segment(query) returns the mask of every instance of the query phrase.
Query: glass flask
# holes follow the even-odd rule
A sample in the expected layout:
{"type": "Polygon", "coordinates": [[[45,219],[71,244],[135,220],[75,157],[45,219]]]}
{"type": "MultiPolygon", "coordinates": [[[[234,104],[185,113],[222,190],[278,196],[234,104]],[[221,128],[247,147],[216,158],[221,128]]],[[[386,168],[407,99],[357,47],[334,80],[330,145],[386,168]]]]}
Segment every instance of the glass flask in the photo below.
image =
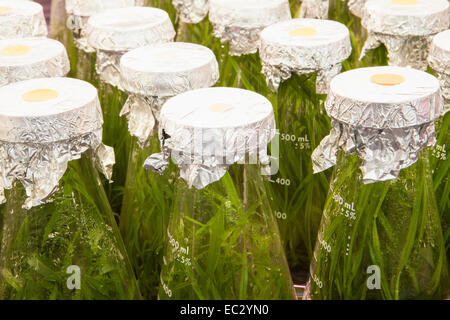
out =
{"type": "Polygon", "coordinates": [[[134,267],[140,281],[140,286],[145,298],[156,298],[162,261],[164,241],[168,223],[169,214],[173,200],[173,187],[176,174],[172,167],[161,176],[147,172],[143,167],[145,159],[159,150],[159,139],[154,134],[162,104],[171,97],[189,90],[211,87],[215,84],[219,76],[218,65],[215,55],[210,49],[199,45],[188,43],[175,42],[138,48],[124,55],[121,61],[122,86],[129,94],[129,98],[121,113],[128,121],[130,148],[126,181],[120,219],[120,228],[134,267]]]}
{"type": "Polygon", "coordinates": [[[7,126],[0,132],[0,150],[2,179],[0,183],[0,201],[7,201],[0,210],[2,236],[1,241],[0,272],[0,299],[135,299],[140,297],[136,281],[116,223],[101,183],[96,167],[110,178],[114,156],[113,150],[101,143],[102,133],[102,118],[96,88],[83,81],[67,78],[44,78],[19,82],[0,88],[0,117],[7,126]]]}
{"type": "Polygon", "coordinates": [[[427,73],[409,68],[379,67],[358,69],[336,76],[332,81],[326,105],[327,111],[333,121],[333,128],[330,134],[313,153],[314,170],[318,172],[335,165],[330,191],[325,207],[309,279],[304,298],[318,299],[443,299],[448,295],[449,285],[448,268],[441,225],[435,198],[426,148],[435,145],[435,135],[434,120],[441,112],[442,100],[437,79],[427,73]]]}
{"type": "Polygon", "coordinates": [[[87,22],[91,16],[112,9],[134,6],[139,4],[141,0],[65,0],[65,7],[66,15],[63,24],[59,15],[61,10],[64,5],[59,3],[59,1],[52,1],[52,15],[50,33],[52,37],[64,43],[68,51],[71,63],[71,76],[80,79],[87,81],[98,87],[98,80],[96,74],[96,59],[95,48],[89,45],[86,34],[87,22]]]}
{"type": "Polygon", "coordinates": [[[364,58],[365,54],[369,51],[383,45],[387,48],[389,64],[393,66],[409,67],[425,71],[427,68],[427,58],[431,38],[436,34],[444,30],[448,29],[450,21],[449,14],[449,4],[447,0],[415,0],[413,1],[381,0],[379,1],[367,1],[364,8],[364,14],[362,20],[362,26],[368,31],[368,36],[363,47],[360,59],[364,58]]]}
{"type": "Polygon", "coordinates": [[[273,90],[272,98],[274,102],[280,143],[279,148],[279,170],[272,175],[266,186],[272,196],[271,205],[276,214],[288,260],[292,269],[303,268],[306,274],[314,249],[319,225],[329,186],[329,177],[324,173],[313,175],[311,159],[312,150],[319,145],[320,139],[330,131],[330,122],[325,113],[324,102],[330,79],[340,72],[343,61],[349,57],[352,51],[348,29],[342,24],[334,21],[314,19],[294,19],[275,24],[264,29],[261,35],[260,55],[262,62],[262,71],[266,78],[269,88],[273,90]]]}
{"type": "Polygon", "coordinates": [[[46,37],[48,33],[46,21],[44,16],[43,7],[38,3],[30,1],[0,0],[0,40],[7,39],[38,37],[46,37]]]}
{"type": "Polygon", "coordinates": [[[300,13],[301,1],[299,0],[289,0],[290,4],[290,5],[292,16],[296,18],[299,17],[300,13]]]}
{"type": "Polygon", "coordinates": [[[267,145],[274,135],[275,124],[272,106],[266,98],[254,92],[233,88],[211,88],[191,91],[179,95],[167,101],[161,110],[159,131],[163,153],[150,156],[145,163],[145,167],[160,173],[167,167],[170,156],[181,172],[175,184],[175,199],[166,235],[164,262],[160,280],[159,299],[295,299],[295,294],[275,218],[270,208],[262,177],[262,168],[267,172],[266,166],[271,165],[267,153],[267,145]]]}
{"type": "Polygon", "coordinates": [[[126,7],[124,8],[113,9],[91,16],[86,27],[86,35],[89,45],[96,49],[96,70],[99,80],[99,96],[102,107],[105,124],[103,130],[104,142],[114,147],[117,163],[114,170],[113,183],[105,187],[114,211],[119,213],[121,205],[127,170],[127,166],[130,146],[128,142],[127,126],[126,119],[119,116],[122,107],[127,100],[127,96],[120,84],[121,79],[120,70],[120,59],[127,52],[133,49],[147,45],[171,42],[175,36],[175,32],[167,12],[160,9],[147,7],[126,7]]]}
{"type": "Polygon", "coordinates": [[[278,22],[291,19],[291,15],[288,0],[250,0],[246,1],[232,0],[210,0],[209,15],[209,19],[213,27],[213,35],[220,40],[221,44],[217,41],[212,47],[218,58],[221,69],[221,76],[219,82],[220,86],[235,87],[240,87],[260,93],[266,93],[267,89],[264,79],[260,71],[261,67],[260,59],[257,53],[260,41],[260,33],[265,27],[278,22]]]}
{"type": "Polygon", "coordinates": [[[66,76],[70,69],[70,65],[65,47],[58,41],[46,38],[24,38],[0,40],[0,86],[6,85],[11,83],[35,78],[50,77],[59,77],[66,76]]]}
{"type": "Polygon", "coordinates": [[[440,81],[444,99],[444,110],[445,114],[436,122],[437,142],[435,148],[431,151],[430,162],[433,173],[434,187],[438,202],[439,211],[443,218],[446,233],[447,251],[448,256],[450,257],[450,249],[449,245],[450,241],[450,182],[449,178],[450,172],[450,162],[448,150],[450,146],[450,111],[450,31],[448,30],[437,34],[433,39],[428,59],[430,67],[436,72],[437,76],[440,81]]]}

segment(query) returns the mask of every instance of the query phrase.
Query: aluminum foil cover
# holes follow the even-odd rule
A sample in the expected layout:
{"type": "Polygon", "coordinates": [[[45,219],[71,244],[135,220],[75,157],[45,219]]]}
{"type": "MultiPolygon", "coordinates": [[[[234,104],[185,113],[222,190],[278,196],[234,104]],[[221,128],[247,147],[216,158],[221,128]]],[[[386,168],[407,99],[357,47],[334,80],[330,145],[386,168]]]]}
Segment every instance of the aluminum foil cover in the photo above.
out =
{"type": "Polygon", "coordinates": [[[291,19],[289,0],[210,0],[209,18],[214,27],[214,36],[221,39],[222,43],[230,42],[230,47],[229,51],[230,55],[240,55],[254,53],[258,50],[260,43],[260,33],[266,27],[278,22],[291,19]]]}
{"type": "Polygon", "coordinates": [[[281,82],[290,78],[293,73],[304,74],[318,71],[317,82],[317,93],[327,94],[331,79],[340,72],[342,62],[350,56],[352,50],[349,31],[346,26],[338,22],[328,20],[308,19],[294,19],[275,24],[264,29],[261,34],[261,41],[260,54],[262,62],[262,71],[266,77],[268,85],[273,91],[277,91],[281,82]]]}
{"type": "Polygon", "coordinates": [[[103,12],[112,9],[136,6],[142,3],[138,0],[66,0],[66,13],[76,15],[78,16],[89,17],[95,14],[103,12]]]}
{"type": "Polygon", "coordinates": [[[341,74],[332,79],[330,90],[326,104],[326,111],[332,119],[332,129],[330,135],[326,137],[312,154],[313,166],[315,173],[323,171],[335,165],[338,150],[342,149],[348,154],[356,153],[363,161],[361,168],[364,183],[371,183],[390,180],[397,178],[400,170],[409,167],[417,161],[421,150],[436,143],[434,121],[442,112],[443,103],[438,80],[430,74],[409,68],[391,67],[358,68],[341,74]],[[386,74],[401,78],[403,82],[393,82],[388,85],[381,85],[372,81],[372,77],[386,74]]]}
{"type": "Polygon", "coordinates": [[[163,153],[150,156],[145,162],[144,167],[161,174],[167,166],[170,156],[180,169],[180,176],[187,182],[189,186],[201,189],[222,178],[229,166],[235,163],[244,163],[247,155],[254,159],[258,157],[261,164],[268,165],[267,146],[275,134],[275,121],[272,105],[266,98],[254,92],[233,88],[208,88],[186,92],[168,100],[161,109],[159,134],[163,153]]]}
{"type": "Polygon", "coordinates": [[[329,4],[329,0],[303,0],[300,11],[300,18],[326,19],[328,19],[329,4]]]}
{"type": "Polygon", "coordinates": [[[0,202],[5,202],[4,189],[11,189],[17,180],[21,182],[26,190],[27,199],[23,207],[28,209],[47,202],[58,189],[59,181],[65,173],[69,161],[80,158],[85,151],[92,150],[96,157],[96,162],[108,179],[111,177],[114,160],[114,149],[102,145],[102,116],[96,88],[86,82],[80,80],[67,78],[41,78],[14,83],[0,88],[0,121],[1,125],[0,130],[0,202]]]}
{"type": "Polygon", "coordinates": [[[95,52],[95,49],[89,45],[86,35],[86,28],[89,17],[73,15],[74,14],[69,14],[67,18],[66,24],[68,28],[72,31],[74,38],[74,43],[77,48],[86,52],[91,53],[95,52]]]}
{"type": "Polygon", "coordinates": [[[120,115],[127,115],[130,133],[137,138],[141,147],[145,147],[151,134],[161,106],[160,102],[165,102],[165,98],[174,96],[190,90],[212,87],[219,78],[219,70],[218,63],[214,54],[209,48],[197,44],[178,42],[174,42],[138,48],[129,52],[122,57],[120,66],[122,79],[122,88],[131,94],[120,115]]]}
{"type": "Polygon", "coordinates": [[[55,40],[47,38],[23,38],[19,39],[0,40],[0,86],[6,85],[11,83],[35,78],[56,77],[65,77],[70,70],[70,65],[66,50],[63,44],[55,40]]]}
{"type": "Polygon", "coordinates": [[[349,9],[351,13],[360,18],[362,18],[363,17],[365,4],[368,1],[366,0],[347,0],[347,4],[349,9]]]}
{"type": "Polygon", "coordinates": [[[395,66],[411,67],[422,70],[426,70],[427,66],[427,55],[432,36],[444,30],[448,29],[450,21],[449,18],[449,4],[448,0],[416,0],[412,1],[386,0],[368,0],[366,3],[362,20],[362,25],[367,29],[369,34],[361,54],[361,59],[365,56],[368,51],[376,48],[383,44],[387,48],[389,55],[389,64],[395,66]]]}
{"type": "Polygon", "coordinates": [[[450,111],[450,29],[440,33],[434,37],[431,45],[429,57],[428,58],[429,64],[437,74],[439,79],[441,83],[441,88],[445,101],[445,112],[450,111]]]}
{"type": "Polygon", "coordinates": [[[103,80],[115,86],[120,86],[120,59],[123,54],[128,51],[143,46],[171,42],[175,36],[175,31],[168,14],[164,11],[160,9],[147,7],[131,7],[127,8],[114,9],[92,16],[88,21],[86,32],[89,44],[97,50],[97,61],[96,65],[97,71],[103,80]]]}
{"type": "Polygon", "coordinates": [[[42,6],[40,4],[30,1],[6,0],[0,0],[0,40],[5,39],[35,37],[43,37],[47,36],[48,32],[42,6]]]}
{"type": "Polygon", "coordinates": [[[185,23],[198,23],[202,21],[208,13],[209,5],[209,0],[172,0],[172,3],[176,10],[178,14],[181,21],[185,23]]]}

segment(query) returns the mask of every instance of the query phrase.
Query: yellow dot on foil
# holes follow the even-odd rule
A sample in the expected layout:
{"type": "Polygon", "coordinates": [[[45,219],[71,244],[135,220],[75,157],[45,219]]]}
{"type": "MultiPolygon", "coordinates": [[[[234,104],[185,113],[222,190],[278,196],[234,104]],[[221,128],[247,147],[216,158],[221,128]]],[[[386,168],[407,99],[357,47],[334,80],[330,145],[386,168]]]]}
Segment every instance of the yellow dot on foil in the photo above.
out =
{"type": "Polygon", "coordinates": [[[50,100],[55,98],[58,97],[58,92],[54,90],[50,89],[38,89],[36,90],[30,91],[23,94],[22,97],[23,100],[29,102],[41,102],[50,100]]]}
{"type": "Polygon", "coordinates": [[[406,80],[403,76],[396,74],[374,74],[370,79],[370,81],[376,84],[386,86],[394,86],[402,83],[406,80]]]}
{"type": "Polygon", "coordinates": [[[12,8],[10,7],[0,7],[0,15],[8,13],[8,12],[12,11],[12,8]]]}
{"type": "Polygon", "coordinates": [[[209,110],[213,112],[224,112],[229,110],[233,108],[233,106],[229,104],[223,103],[216,103],[218,104],[214,104],[210,106],[209,105],[209,110]]]}
{"type": "Polygon", "coordinates": [[[390,1],[394,4],[403,5],[412,5],[417,4],[418,0],[392,0],[390,1]]]}
{"type": "Polygon", "coordinates": [[[289,34],[290,36],[297,37],[305,37],[312,36],[317,34],[317,30],[313,28],[306,27],[302,27],[290,31],[289,34]]]}
{"type": "Polygon", "coordinates": [[[1,55],[15,56],[24,55],[31,51],[31,47],[28,46],[19,45],[15,46],[11,46],[3,48],[0,52],[1,55]]]}

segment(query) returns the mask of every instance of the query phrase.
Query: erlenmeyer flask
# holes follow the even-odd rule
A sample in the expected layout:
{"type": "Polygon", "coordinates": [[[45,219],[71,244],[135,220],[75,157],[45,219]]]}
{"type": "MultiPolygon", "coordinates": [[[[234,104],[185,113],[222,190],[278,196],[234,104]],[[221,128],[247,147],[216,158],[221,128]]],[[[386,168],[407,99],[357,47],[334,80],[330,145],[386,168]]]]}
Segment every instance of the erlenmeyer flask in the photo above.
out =
{"type": "Polygon", "coordinates": [[[21,38],[15,39],[0,40],[0,86],[6,85],[11,83],[35,78],[52,77],[61,77],[66,76],[70,69],[70,65],[65,47],[58,41],[46,38],[21,38]]]}
{"type": "Polygon", "coordinates": [[[266,27],[278,22],[291,19],[291,15],[288,0],[249,0],[245,1],[235,0],[210,0],[209,19],[214,28],[214,37],[220,39],[221,46],[217,40],[213,48],[219,61],[221,68],[221,77],[219,84],[224,86],[239,87],[254,91],[261,93],[267,91],[264,79],[260,71],[260,59],[257,53],[260,43],[260,33],[266,27]]]}
{"type": "Polygon", "coordinates": [[[431,38],[436,34],[444,30],[448,29],[450,21],[448,12],[449,8],[449,4],[447,0],[425,0],[409,1],[382,0],[378,1],[367,1],[364,7],[362,21],[362,25],[368,32],[368,37],[362,50],[361,60],[367,52],[383,45],[387,48],[389,60],[389,65],[393,66],[408,67],[426,71],[427,67],[427,57],[431,38]]]}
{"type": "Polygon", "coordinates": [[[102,133],[102,118],[96,88],[83,81],[66,78],[43,78],[14,83],[0,88],[0,117],[6,125],[0,133],[0,169],[3,177],[0,181],[0,199],[7,202],[0,211],[2,232],[0,266],[0,299],[134,299],[140,296],[135,278],[121,239],[115,220],[100,181],[96,165],[110,178],[114,156],[113,150],[101,143],[102,133]]]}
{"type": "Polygon", "coordinates": [[[44,16],[43,7],[38,3],[30,1],[0,0],[0,40],[7,39],[39,37],[46,37],[48,33],[46,21],[44,16]]]}
{"type": "Polygon", "coordinates": [[[314,299],[443,299],[448,293],[449,285],[447,260],[445,254],[445,245],[434,193],[426,148],[435,144],[434,121],[441,111],[442,100],[437,79],[426,73],[414,69],[390,67],[356,69],[336,76],[332,81],[326,105],[327,112],[333,120],[333,128],[330,134],[313,153],[314,170],[318,172],[336,164],[325,208],[311,270],[311,274],[304,297],[314,299]]]}
{"type": "Polygon", "coordinates": [[[167,13],[161,9],[146,7],[126,7],[124,8],[112,9],[92,16],[89,20],[86,29],[86,35],[89,45],[96,49],[96,69],[99,79],[99,96],[102,107],[105,124],[103,134],[105,143],[114,147],[117,163],[114,170],[113,183],[105,187],[114,211],[119,213],[122,202],[123,188],[125,184],[130,145],[128,139],[126,119],[118,116],[127,99],[127,95],[121,86],[120,59],[128,51],[143,46],[171,42],[175,36],[175,30],[167,13]]]}
{"type": "Polygon", "coordinates": [[[272,107],[268,100],[256,93],[236,88],[211,88],[191,91],[177,96],[165,103],[161,112],[160,136],[163,153],[151,156],[146,162],[146,167],[161,172],[167,166],[170,155],[181,171],[177,180],[175,200],[167,232],[164,261],[161,274],[159,299],[296,299],[287,263],[281,243],[277,224],[270,207],[261,174],[261,164],[268,165],[267,146],[274,134],[275,125],[272,107]]]}
{"type": "Polygon", "coordinates": [[[159,150],[159,139],[154,134],[162,104],[172,96],[191,90],[213,86],[219,77],[218,64],[214,54],[210,49],[199,45],[188,43],[175,42],[144,47],[133,50],[124,55],[121,60],[122,87],[130,94],[121,114],[127,116],[130,139],[130,148],[127,175],[120,218],[120,228],[128,251],[140,280],[140,286],[145,298],[156,298],[162,261],[164,240],[167,228],[169,215],[173,200],[173,187],[176,176],[175,168],[168,169],[161,177],[148,172],[142,167],[146,158],[159,150]]]}
{"type": "MultiPolygon", "coordinates": [[[[431,67],[437,74],[440,81],[444,99],[444,114],[436,123],[437,141],[434,149],[430,151],[431,155],[430,162],[433,173],[434,187],[437,198],[439,211],[446,224],[447,243],[450,243],[450,238],[448,228],[450,224],[450,181],[449,177],[450,173],[450,154],[448,151],[450,147],[450,66],[450,31],[447,30],[435,36],[432,42],[428,60],[431,67]]],[[[450,258],[450,250],[448,250],[448,255],[450,258]]]]}
{"type": "Polygon", "coordinates": [[[319,225],[328,191],[329,177],[324,173],[313,175],[311,160],[311,152],[320,144],[320,139],[330,131],[330,122],[323,105],[329,85],[330,79],[340,72],[343,61],[349,57],[351,50],[349,31],[345,26],[335,21],[312,19],[294,19],[272,25],[262,31],[260,54],[262,62],[262,72],[266,77],[268,86],[275,92],[272,96],[275,103],[277,125],[280,135],[279,172],[274,172],[266,186],[272,197],[271,205],[276,214],[290,267],[294,269],[302,268],[306,271],[311,259],[315,244],[319,225]]]}
{"type": "Polygon", "coordinates": [[[96,74],[96,58],[95,49],[88,42],[86,33],[87,23],[91,16],[113,9],[134,6],[139,4],[141,0],[65,0],[66,19],[64,27],[59,27],[56,39],[62,42],[66,45],[69,55],[71,63],[71,76],[77,78],[87,81],[96,86],[98,85],[96,74]]]}

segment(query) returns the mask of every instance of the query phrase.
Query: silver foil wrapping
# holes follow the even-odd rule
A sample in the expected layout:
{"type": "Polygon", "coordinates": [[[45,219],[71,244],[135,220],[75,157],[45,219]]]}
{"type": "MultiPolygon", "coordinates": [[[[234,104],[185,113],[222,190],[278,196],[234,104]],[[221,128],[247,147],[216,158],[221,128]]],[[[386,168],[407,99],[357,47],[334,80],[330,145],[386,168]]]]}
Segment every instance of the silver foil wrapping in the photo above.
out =
{"type": "Polygon", "coordinates": [[[123,54],[128,51],[140,47],[174,41],[175,31],[168,15],[165,11],[156,8],[144,7],[129,7],[127,8],[114,9],[106,12],[95,15],[90,18],[86,30],[86,34],[90,46],[94,47],[97,51],[97,71],[102,79],[113,86],[120,86],[120,59],[123,54]]]}
{"type": "Polygon", "coordinates": [[[356,16],[360,18],[362,18],[364,11],[364,7],[367,0],[347,0],[347,4],[350,11],[352,13],[356,16]]]}
{"type": "Polygon", "coordinates": [[[326,94],[328,91],[330,80],[341,71],[341,63],[349,57],[352,51],[349,30],[342,24],[334,21],[311,19],[295,19],[275,24],[265,29],[261,34],[261,42],[260,53],[262,64],[262,71],[266,77],[269,88],[276,92],[281,82],[290,78],[292,73],[303,74],[318,72],[317,77],[317,93],[326,94]],[[313,35],[303,36],[295,36],[290,33],[305,29],[317,32],[313,35]]]}
{"type": "Polygon", "coordinates": [[[129,52],[122,57],[121,64],[122,87],[131,94],[120,115],[127,115],[131,135],[137,137],[140,147],[144,148],[147,144],[156,122],[159,118],[159,111],[168,98],[191,90],[210,87],[214,85],[219,78],[219,70],[218,63],[214,54],[211,50],[203,46],[189,43],[174,42],[138,48],[129,52]]]}
{"type": "Polygon", "coordinates": [[[268,165],[267,145],[272,139],[275,133],[275,121],[272,106],[268,100],[262,96],[253,92],[234,88],[211,88],[189,91],[168,100],[162,109],[159,130],[159,136],[161,141],[162,153],[150,156],[144,164],[145,168],[161,174],[167,168],[170,157],[176,163],[180,170],[180,177],[186,181],[189,187],[200,189],[221,179],[229,167],[235,163],[244,164],[247,156],[253,159],[258,158],[261,164],[268,165]]]}
{"type": "Polygon", "coordinates": [[[395,66],[410,67],[425,71],[427,67],[427,54],[432,37],[436,34],[448,28],[450,23],[449,16],[449,4],[447,0],[418,0],[416,4],[406,5],[393,4],[391,0],[366,1],[362,20],[362,24],[367,30],[369,34],[363,49],[360,59],[364,57],[368,51],[376,48],[383,44],[387,48],[389,55],[389,64],[395,66]]]}
{"type": "Polygon", "coordinates": [[[138,0],[66,0],[66,12],[78,16],[89,17],[95,14],[103,12],[112,9],[136,6],[142,2],[138,0]]]}
{"type": "Polygon", "coordinates": [[[35,78],[54,77],[65,77],[70,70],[70,65],[65,47],[58,41],[46,38],[25,38],[21,39],[0,40],[0,87],[11,83],[35,78]],[[5,53],[8,48],[13,48],[19,46],[30,51],[25,51],[21,53],[7,54],[5,53]]]}
{"type": "Polygon", "coordinates": [[[172,3],[176,10],[178,14],[181,21],[185,23],[198,23],[202,21],[206,16],[208,12],[209,6],[209,0],[172,0],[172,3]]]}
{"type": "Polygon", "coordinates": [[[124,106],[121,111],[120,116],[127,116],[129,132],[133,136],[137,138],[139,147],[143,149],[147,147],[149,143],[149,137],[153,135],[155,126],[159,118],[159,114],[162,106],[170,97],[159,97],[145,96],[133,94],[130,94],[124,106]]]}
{"type": "Polygon", "coordinates": [[[413,69],[390,67],[377,67],[373,68],[356,69],[336,76],[331,83],[331,88],[325,105],[328,114],[332,119],[332,129],[330,135],[323,139],[319,146],[312,154],[314,172],[321,172],[335,165],[337,160],[337,153],[341,148],[347,155],[355,153],[363,160],[361,168],[365,184],[395,179],[401,170],[410,166],[418,160],[419,152],[425,148],[434,146],[436,141],[435,134],[434,120],[441,115],[443,103],[438,80],[429,74],[413,69]],[[371,83],[371,77],[377,74],[394,74],[404,76],[405,82],[392,86],[387,86],[371,83]]]}
{"type": "Polygon", "coordinates": [[[301,7],[300,14],[300,18],[325,19],[328,19],[329,4],[329,0],[303,0],[301,7]]]}
{"type": "Polygon", "coordinates": [[[89,45],[86,35],[86,28],[89,17],[77,16],[78,15],[69,14],[66,23],[67,27],[73,32],[74,38],[74,43],[77,48],[86,52],[91,53],[95,52],[95,49],[89,45]]]}
{"type": "Polygon", "coordinates": [[[210,0],[209,18],[214,27],[214,36],[220,39],[222,43],[230,43],[229,53],[236,56],[258,52],[257,51],[260,45],[260,33],[266,27],[278,22],[292,19],[288,0],[248,0],[244,1],[238,0],[210,0]]]}
{"type": "Polygon", "coordinates": [[[44,15],[42,6],[40,4],[30,1],[4,0],[0,0],[0,40],[5,39],[36,37],[46,37],[48,33],[46,22],[44,15]]]}
{"type": "Polygon", "coordinates": [[[0,203],[5,201],[4,190],[13,188],[14,184],[17,180],[25,187],[27,199],[23,207],[27,209],[51,201],[51,196],[58,190],[59,182],[66,170],[69,161],[79,159],[84,152],[91,150],[95,157],[98,168],[110,179],[114,162],[114,153],[113,149],[102,144],[102,115],[96,89],[88,83],[79,80],[66,78],[41,78],[11,84],[0,88],[0,95],[4,98],[0,102],[0,122],[4,124],[0,130],[0,203]],[[57,96],[44,101],[37,101],[31,102],[23,100],[23,93],[41,89],[57,91],[57,96]]]}
{"type": "Polygon", "coordinates": [[[434,37],[432,42],[428,59],[429,64],[432,68],[437,74],[441,84],[441,88],[445,101],[445,112],[450,111],[450,29],[440,33],[434,37]]]}

